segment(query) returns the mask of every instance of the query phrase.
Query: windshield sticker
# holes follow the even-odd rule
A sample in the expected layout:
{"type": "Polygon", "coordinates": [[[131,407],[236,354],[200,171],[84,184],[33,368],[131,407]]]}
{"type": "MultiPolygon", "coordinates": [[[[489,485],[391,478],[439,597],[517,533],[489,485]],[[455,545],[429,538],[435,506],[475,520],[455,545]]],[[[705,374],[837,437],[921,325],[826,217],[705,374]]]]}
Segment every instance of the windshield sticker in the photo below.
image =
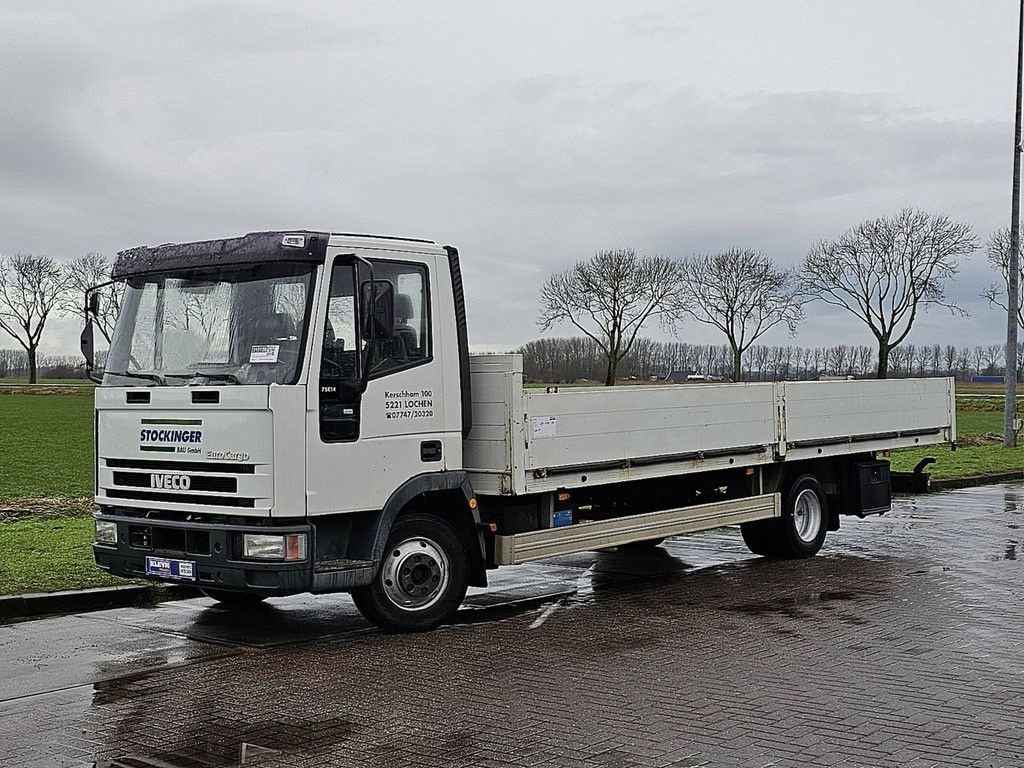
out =
{"type": "Polygon", "coordinates": [[[252,345],[249,361],[250,364],[269,363],[278,363],[280,345],[252,345]]]}

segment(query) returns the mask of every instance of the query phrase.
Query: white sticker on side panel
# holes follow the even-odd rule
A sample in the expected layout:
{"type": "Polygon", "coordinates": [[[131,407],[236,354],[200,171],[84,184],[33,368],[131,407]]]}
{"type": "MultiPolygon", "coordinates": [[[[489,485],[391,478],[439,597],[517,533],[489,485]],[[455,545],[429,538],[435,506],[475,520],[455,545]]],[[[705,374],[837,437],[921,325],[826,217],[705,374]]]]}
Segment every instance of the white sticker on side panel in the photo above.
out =
{"type": "Polygon", "coordinates": [[[557,417],[536,417],[531,419],[531,424],[532,434],[534,438],[553,437],[557,435],[557,417]]]}
{"type": "Polygon", "coordinates": [[[253,345],[251,349],[249,363],[253,364],[264,363],[278,363],[280,345],[253,345]]]}

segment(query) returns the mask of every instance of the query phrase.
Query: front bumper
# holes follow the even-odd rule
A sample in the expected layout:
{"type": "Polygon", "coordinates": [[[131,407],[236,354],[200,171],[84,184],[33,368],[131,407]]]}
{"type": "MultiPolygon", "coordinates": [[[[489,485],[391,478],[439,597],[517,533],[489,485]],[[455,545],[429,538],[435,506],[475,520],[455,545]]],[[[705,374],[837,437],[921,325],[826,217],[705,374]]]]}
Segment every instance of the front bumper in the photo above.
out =
{"type": "Polygon", "coordinates": [[[96,520],[116,522],[118,534],[116,545],[92,544],[97,565],[105,571],[118,576],[193,585],[202,588],[233,590],[264,594],[269,596],[293,594],[309,591],[312,585],[313,571],[311,553],[315,552],[314,529],[308,523],[279,526],[230,525],[174,521],[101,513],[94,516],[96,520]],[[300,561],[257,561],[240,559],[241,538],[244,533],[275,534],[305,533],[307,537],[307,559],[300,561]],[[196,579],[187,581],[155,578],[146,574],[146,556],[163,557],[196,562],[196,579]]]}

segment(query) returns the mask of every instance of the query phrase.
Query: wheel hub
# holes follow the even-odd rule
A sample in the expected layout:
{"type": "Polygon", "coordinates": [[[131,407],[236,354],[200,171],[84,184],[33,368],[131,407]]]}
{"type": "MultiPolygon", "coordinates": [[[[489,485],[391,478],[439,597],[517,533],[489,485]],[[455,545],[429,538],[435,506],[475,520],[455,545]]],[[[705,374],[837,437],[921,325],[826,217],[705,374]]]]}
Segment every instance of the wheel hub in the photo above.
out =
{"type": "Polygon", "coordinates": [[[404,540],[390,549],[382,566],[381,577],[385,595],[396,605],[407,610],[422,610],[432,605],[440,599],[448,585],[450,570],[448,557],[438,544],[423,536],[404,540]]]}
{"type": "Polygon", "coordinates": [[[815,491],[810,488],[806,488],[798,494],[794,504],[793,514],[796,533],[803,542],[813,542],[818,536],[822,522],[822,511],[820,499],[815,491]]]}

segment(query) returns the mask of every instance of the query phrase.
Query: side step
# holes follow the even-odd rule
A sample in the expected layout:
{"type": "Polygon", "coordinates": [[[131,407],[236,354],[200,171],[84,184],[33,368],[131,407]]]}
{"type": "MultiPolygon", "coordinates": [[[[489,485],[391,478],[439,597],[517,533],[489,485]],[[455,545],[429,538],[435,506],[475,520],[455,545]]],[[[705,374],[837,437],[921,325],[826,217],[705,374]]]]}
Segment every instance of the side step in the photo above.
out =
{"type": "Polygon", "coordinates": [[[625,517],[510,535],[495,535],[495,560],[498,565],[513,565],[550,557],[622,545],[638,541],[691,533],[768,518],[781,516],[781,503],[779,494],[766,494],[742,499],[717,502],[625,517]]]}

